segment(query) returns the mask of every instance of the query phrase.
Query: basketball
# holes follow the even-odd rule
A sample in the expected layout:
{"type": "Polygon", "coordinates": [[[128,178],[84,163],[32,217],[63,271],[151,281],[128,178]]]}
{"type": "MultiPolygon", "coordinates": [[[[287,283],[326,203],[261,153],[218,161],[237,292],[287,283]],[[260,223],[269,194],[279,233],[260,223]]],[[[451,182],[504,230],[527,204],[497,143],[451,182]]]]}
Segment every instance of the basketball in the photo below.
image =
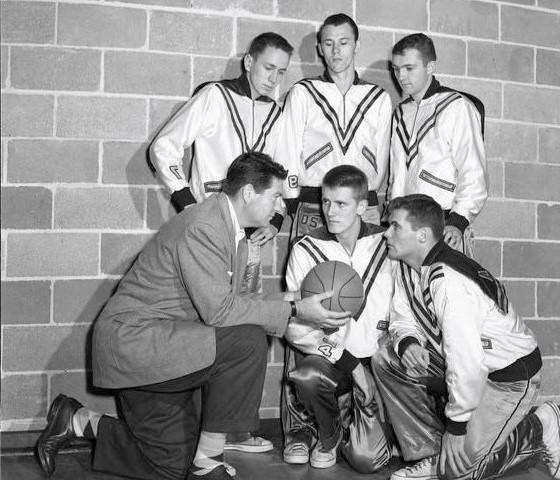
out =
{"type": "Polygon", "coordinates": [[[317,265],[307,274],[302,283],[301,288],[301,294],[302,298],[332,290],[333,296],[322,301],[322,305],[329,310],[341,312],[347,311],[351,312],[353,317],[359,311],[363,300],[364,294],[363,284],[359,275],[352,267],[345,263],[338,261],[327,261],[317,265]]]}

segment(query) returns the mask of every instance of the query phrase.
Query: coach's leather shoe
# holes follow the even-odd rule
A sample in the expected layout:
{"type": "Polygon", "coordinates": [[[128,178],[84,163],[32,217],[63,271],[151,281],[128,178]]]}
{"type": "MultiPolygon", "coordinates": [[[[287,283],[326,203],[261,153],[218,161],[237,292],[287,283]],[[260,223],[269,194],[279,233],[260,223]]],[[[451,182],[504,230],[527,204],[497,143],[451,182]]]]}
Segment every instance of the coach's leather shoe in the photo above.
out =
{"type": "Polygon", "coordinates": [[[73,415],[78,409],[84,406],[76,400],[60,393],[52,403],[47,416],[47,426],[39,438],[37,445],[37,453],[42,468],[48,476],[52,475],[56,467],[55,462],[56,455],[60,449],[69,444],[70,440],[76,437],[72,423],[73,415]]]}
{"type": "Polygon", "coordinates": [[[230,475],[227,469],[224,465],[218,465],[209,472],[203,475],[195,475],[190,469],[187,476],[187,480],[230,480],[234,479],[237,480],[241,480],[236,474],[230,475]]]}
{"type": "Polygon", "coordinates": [[[544,446],[543,459],[547,465],[552,478],[556,479],[560,479],[560,408],[555,404],[551,402],[544,402],[535,412],[541,422],[543,429],[542,441],[544,446]]]}

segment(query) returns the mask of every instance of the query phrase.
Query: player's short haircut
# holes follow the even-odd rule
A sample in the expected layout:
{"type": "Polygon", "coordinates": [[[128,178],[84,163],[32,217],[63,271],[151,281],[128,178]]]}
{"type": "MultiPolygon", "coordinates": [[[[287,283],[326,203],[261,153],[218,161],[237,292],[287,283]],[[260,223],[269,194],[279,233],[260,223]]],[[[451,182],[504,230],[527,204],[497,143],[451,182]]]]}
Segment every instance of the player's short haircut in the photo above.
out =
{"type": "Polygon", "coordinates": [[[357,41],[359,37],[359,32],[358,27],[354,20],[349,16],[343,13],[339,13],[328,16],[324,21],[322,25],[321,25],[317,34],[317,42],[321,44],[322,33],[326,26],[330,25],[335,26],[339,26],[345,24],[349,24],[353,30],[354,36],[354,40],[357,41]]]}
{"type": "Polygon", "coordinates": [[[354,198],[358,201],[367,200],[368,196],[368,181],[364,172],[355,166],[349,165],[340,165],[329,170],[322,179],[322,187],[332,188],[343,187],[349,187],[353,189],[354,193],[354,198]]]}
{"type": "Polygon", "coordinates": [[[251,184],[257,193],[261,193],[271,186],[273,178],[285,180],[287,176],[287,171],[279,164],[273,161],[269,155],[259,152],[247,152],[237,157],[228,168],[226,178],[222,186],[222,191],[231,197],[235,196],[244,185],[251,184]]]}
{"type": "Polygon", "coordinates": [[[257,58],[268,46],[279,49],[291,56],[293,52],[294,48],[285,38],[278,34],[273,32],[266,32],[260,34],[253,39],[246,54],[250,54],[253,58],[257,58]]]}
{"type": "Polygon", "coordinates": [[[443,236],[443,232],[445,224],[444,213],[441,207],[432,197],[422,194],[412,194],[406,196],[398,197],[394,199],[389,203],[388,210],[389,215],[396,210],[401,209],[407,211],[407,219],[415,231],[426,226],[432,230],[435,240],[439,241],[443,236]]]}
{"type": "Polygon", "coordinates": [[[392,55],[403,55],[406,49],[415,49],[419,51],[425,65],[431,61],[436,61],[437,58],[435,48],[432,39],[423,33],[416,33],[404,37],[395,44],[392,50],[392,55]]]}

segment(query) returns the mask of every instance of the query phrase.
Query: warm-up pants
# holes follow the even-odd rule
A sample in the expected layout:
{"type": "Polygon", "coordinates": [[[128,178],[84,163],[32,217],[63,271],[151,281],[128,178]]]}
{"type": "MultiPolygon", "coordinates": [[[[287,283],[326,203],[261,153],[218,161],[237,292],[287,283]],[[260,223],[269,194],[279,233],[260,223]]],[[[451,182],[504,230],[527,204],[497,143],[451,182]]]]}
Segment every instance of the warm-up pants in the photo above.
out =
{"type": "MultiPolygon", "coordinates": [[[[528,380],[509,382],[496,382],[489,379],[480,404],[469,420],[465,437],[465,450],[471,460],[471,469],[463,478],[479,480],[499,476],[509,469],[533,456],[541,449],[542,426],[535,414],[528,414],[535,403],[540,387],[540,372],[528,380]]],[[[408,374],[390,345],[386,343],[373,357],[372,366],[381,395],[405,460],[412,461],[439,454],[442,436],[445,430],[445,419],[438,408],[438,397],[434,396],[428,385],[443,385],[444,377],[419,379],[408,374]]]]}
{"type": "Polygon", "coordinates": [[[258,428],[258,411],[262,394],[266,368],[268,346],[265,333],[261,327],[245,325],[241,326],[216,328],[216,360],[210,367],[166,382],[118,391],[117,398],[120,409],[120,419],[103,416],[99,423],[93,466],[94,469],[140,479],[153,480],[167,479],[172,480],[184,479],[194,457],[200,430],[211,432],[225,433],[254,430],[258,428]],[[200,413],[197,407],[195,396],[200,388],[201,394],[200,413]]]}

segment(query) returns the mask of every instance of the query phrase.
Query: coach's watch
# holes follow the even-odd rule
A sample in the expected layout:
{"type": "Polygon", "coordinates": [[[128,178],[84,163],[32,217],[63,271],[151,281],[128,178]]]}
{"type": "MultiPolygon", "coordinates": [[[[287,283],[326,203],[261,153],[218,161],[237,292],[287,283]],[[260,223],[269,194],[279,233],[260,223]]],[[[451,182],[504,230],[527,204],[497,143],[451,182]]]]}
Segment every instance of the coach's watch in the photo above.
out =
{"type": "Polygon", "coordinates": [[[290,318],[296,318],[297,316],[297,309],[295,301],[294,302],[293,300],[289,302],[290,304],[291,309],[290,318]]]}

